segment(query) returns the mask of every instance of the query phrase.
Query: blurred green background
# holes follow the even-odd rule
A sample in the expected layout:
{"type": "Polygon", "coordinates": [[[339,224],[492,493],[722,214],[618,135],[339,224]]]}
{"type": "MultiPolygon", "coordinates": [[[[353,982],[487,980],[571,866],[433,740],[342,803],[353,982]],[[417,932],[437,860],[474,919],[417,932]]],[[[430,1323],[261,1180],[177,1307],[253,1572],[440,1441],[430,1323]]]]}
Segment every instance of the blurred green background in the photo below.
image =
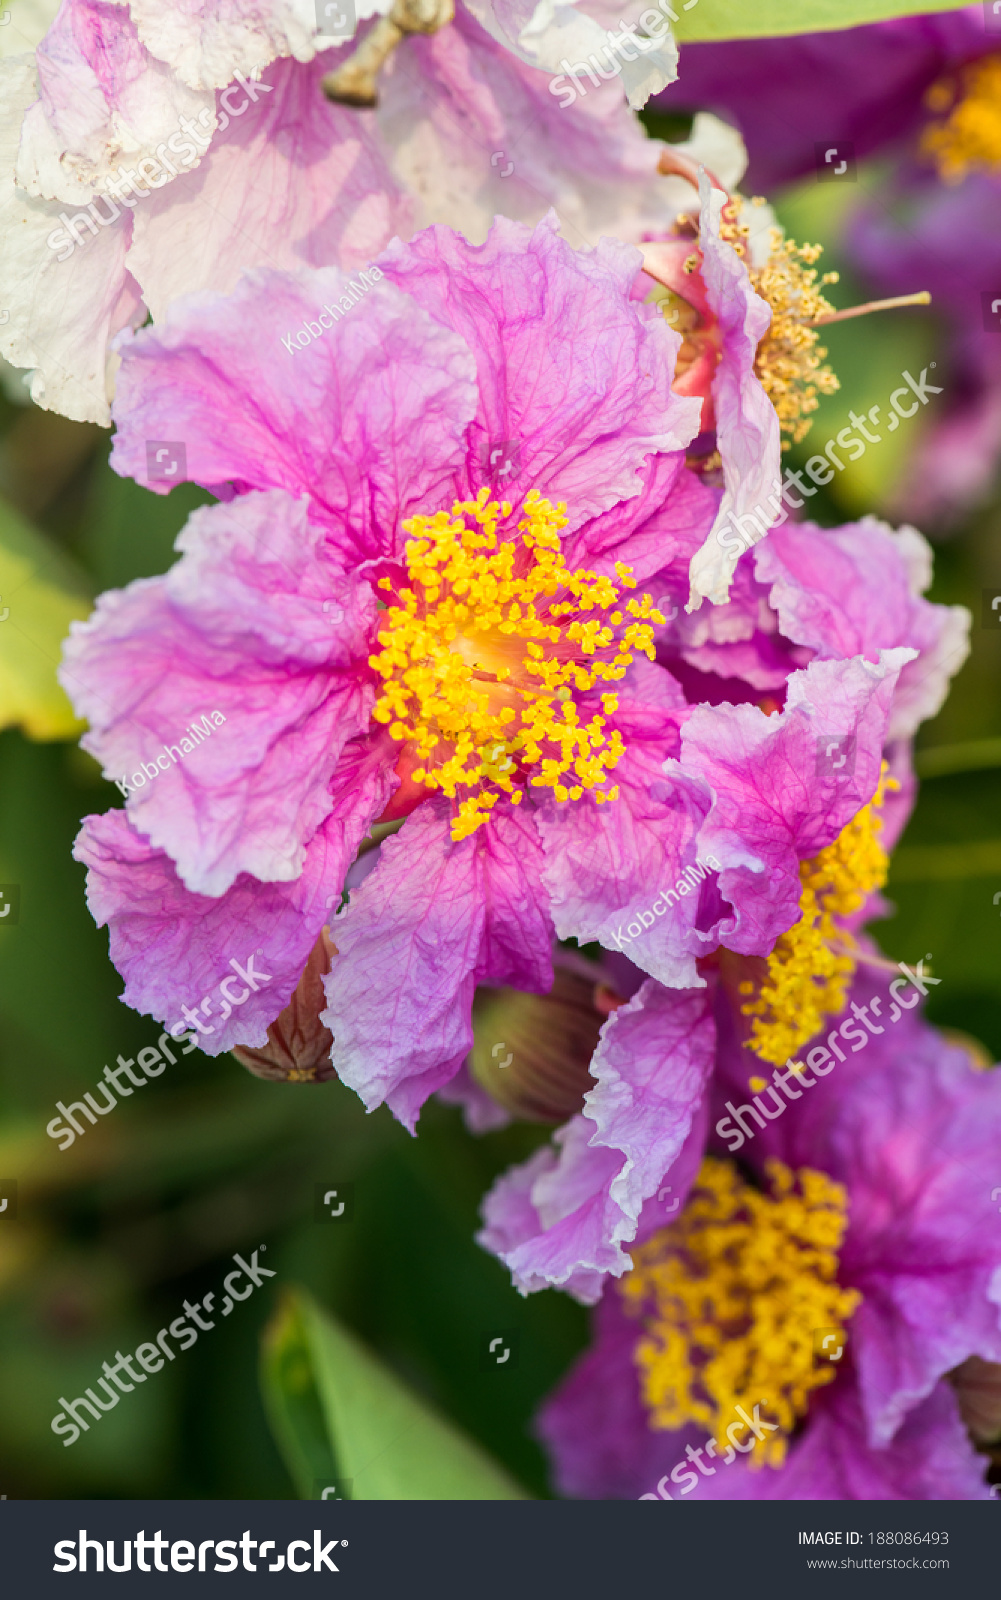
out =
{"type": "MultiPolygon", "coordinates": [[[[479,1200],[496,1173],[534,1148],[545,1132],[524,1127],[472,1140],[455,1112],[431,1105],[413,1140],[383,1111],[370,1116],[340,1085],[286,1086],[254,1080],[230,1058],[185,1057],[61,1152],[44,1131],[57,1102],[81,1098],[119,1053],[131,1058],[161,1030],[119,1003],[120,981],[84,906],[84,872],[69,856],[80,817],[122,801],[65,731],[65,713],[49,687],[67,617],[86,614],[89,594],[167,569],[175,535],[201,496],[184,486],[163,500],[108,470],[108,435],[0,396],[0,616],[0,687],[40,709],[32,740],[14,726],[0,733],[0,888],[20,886],[18,923],[0,921],[0,1179],[18,1181],[18,1218],[0,1220],[0,1495],[29,1496],[287,1497],[296,1493],[269,1434],[256,1377],[261,1332],[282,1285],[305,1284],[398,1373],[486,1446],[534,1494],[549,1493],[543,1459],[529,1432],[532,1411],[587,1339],[586,1313],[552,1291],[522,1301],[497,1263],[473,1244],[479,1200]],[[61,1395],[78,1396],[118,1349],[129,1351],[181,1313],[182,1302],[220,1288],[233,1254],[261,1248],[276,1277],[67,1450],[49,1428],[61,1395]],[[355,1213],[347,1224],[314,1221],[314,1191],[352,1181],[355,1213]],[[518,1364],[486,1372],[479,1361],[484,1339],[509,1330],[519,1333],[518,1364]]],[[[929,1005],[932,1019],[975,1035],[1001,1056],[1001,974],[998,963],[1001,874],[1001,750],[969,748],[1001,734],[1001,633],[981,626],[982,590],[1001,583],[1001,503],[994,501],[937,550],[933,599],[967,604],[974,613],[973,652],[941,714],[920,733],[926,765],[957,769],[927,779],[890,877],[897,914],[874,930],[888,955],[910,961],[930,951],[940,984],[929,1005]]],[[[813,438],[828,439],[848,412],[885,399],[904,364],[919,371],[948,337],[932,312],[893,315],[829,329],[827,341],[843,390],[822,403],[813,438]]],[[[886,509],[922,441],[918,423],[867,452],[857,477],[844,472],[810,504],[827,524],[886,509]]],[[[865,296],[840,259],[831,189],[807,184],[779,207],[793,235],[826,244],[825,264],[845,272],[833,296],[841,306],[865,296]]]]}

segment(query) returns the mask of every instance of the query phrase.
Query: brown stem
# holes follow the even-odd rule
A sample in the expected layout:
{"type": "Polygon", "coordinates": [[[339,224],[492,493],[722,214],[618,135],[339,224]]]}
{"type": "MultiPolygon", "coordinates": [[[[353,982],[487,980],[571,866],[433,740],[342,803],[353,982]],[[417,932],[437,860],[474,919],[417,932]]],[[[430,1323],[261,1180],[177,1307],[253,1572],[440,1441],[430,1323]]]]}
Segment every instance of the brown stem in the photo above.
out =
{"type": "Polygon", "coordinates": [[[453,19],[454,13],[453,0],[396,0],[389,15],[380,18],[345,62],[321,81],[326,98],[336,103],[368,108],[374,107],[378,102],[377,74],[407,33],[432,33],[453,19]]]}

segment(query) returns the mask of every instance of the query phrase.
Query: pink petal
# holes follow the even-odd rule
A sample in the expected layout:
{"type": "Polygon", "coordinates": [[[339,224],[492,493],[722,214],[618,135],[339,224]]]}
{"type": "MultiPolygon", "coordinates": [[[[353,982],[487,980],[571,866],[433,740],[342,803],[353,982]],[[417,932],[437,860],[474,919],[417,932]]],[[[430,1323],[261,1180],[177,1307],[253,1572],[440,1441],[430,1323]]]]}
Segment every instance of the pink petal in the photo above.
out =
{"type": "Polygon", "coordinates": [[[232,295],[196,294],[173,304],[162,327],[143,331],[124,346],[115,404],[118,427],[111,462],[120,473],[145,480],[147,439],[182,441],[187,453],[187,477],[210,486],[233,480],[241,487],[283,487],[292,495],[309,494],[317,517],[337,526],[343,547],[364,556],[403,549],[402,519],[415,510],[437,509],[447,497],[451,466],[460,459],[460,439],[475,406],[472,357],[456,333],[432,320],[394,286],[377,280],[339,321],[323,307],[337,307],[351,280],[336,269],[302,269],[295,275],[259,269],[245,274],[232,295]],[[282,339],[316,327],[310,343],[290,354],[282,339]],[[326,330],[317,319],[323,313],[334,325],[326,330]]]}
{"type": "Polygon", "coordinates": [[[199,1046],[213,1056],[240,1044],[255,1047],[265,1044],[268,1027],[290,999],[322,926],[332,918],[347,868],[386,789],[385,773],[371,759],[354,763],[355,791],[348,790],[309,845],[302,874],[294,883],[263,884],[243,874],[225,895],[211,899],[185,890],[168,857],[131,828],[122,810],[86,819],[73,853],[88,866],[88,904],[98,926],[110,925],[110,958],[126,978],[123,1003],[161,1020],[175,1035],[184,1030],[183,1006],[200,1012],[199,1046]],[[251,957],[255,973],[267,976],[256,991],[239,979],[233,961],[246,970],[251,957]],[[218,986],[227,980],[228,997],[218,986]]]}
{"type": "Polygon", "coordinates": [[[898,674],[915,652],[902,648],[881,652],[877,665],[856,657],[848,661],[816,662],[790,676],[785,710],[769,716],[751,704],[696,707],[682,730],[682,761],[666,763],[668,774],[699,774],[714,792],[713,805],[699,836],[700,853],[721,862],[720,891],[736,912],[735,927],[725,935],[726,946],[742,953],[767,955],[778,936],[800,919],[800,864],[830,843],[873,794],[878,780],[890,708],[898,674]]]}
{"type": "Polygon", "coordinates": [[[408,819],[399,834],[384,841],[378,866],[365,878],[331,928],[339,953],[325,982],[330,1007],[323,1018],[335,1036],[332,1060],[339,1076],[359,1094],[370,1110],[384,1101],[412,1131],[423,1101],[458,1072],[472,1046],[471,1005],[476,984],[508,985],[545,993],[552,985],[552,927],[540,879],[541,849],[531,815],[500,805],[488,825],[457,844],[450,839],[452,807],[442,799],[424,802],[408,819]]]}
{"type": "Polygon", "coordinates": [[[646,972],[673,988],[700,985],[694,961],[704,946],[692,932],[699,920],[701,896],[681,874],[696,861],[696,844],[711,798],[700,777],[678,770],[665,780],[665,759],[678,750],[678,729],[688,712],[681,690],[664,670],[642,661],[635,663],[619,691],[619,707],[610,721],[622,731],[626,750],[611,778],[619,789],[618,799],[598,805],[588,794],[540,812],[539,827],[546,853],[543,873],[559,937],[600,941],[608,950],[622,950],[646,972]]]}
{"type": "Polygon", "coordinates": [[[603,238],[595,251],[575,251],[557,234],[558,219],[551,213],[533,231],[498,216],[484,245],[472,248],[460,234],[438,228],[427,229],[405,246],[394,242],[379,261],[389,277],[440,321],[456,329],[476,356],[480,399],[474,426],[469,430],[464,474],[456,482],[463,497],[487,482],[508,492],[489,462],[493,447],[517,441],[521,468],[513,492],[530,486],[554,503],[566,502],[570,530],[643,489],[643,466],[649,454],[682,450],[697,431],[697,404],[671,395],[678,338],[661,319],[628,301],[629,289],[642,261],[634,248],[603,238]]]}
{"type": "Polygon", "coordinates": [[[781,454],[778,418],[754,370],[757,348],[772,319],[769,306],[753,291],[746,266],[730,245],[720,239],[720,214],[727,196],[711,186],[703,170],[700,176],[702,272],[709,304],[718,322],[724,345],[712,386],[718,446],[723,462],[725,489],[714,529],[692,561],[690,610],[697,610],[706,596],[715,604],[725,603],[740,553],[765,533],[781,509],[781,454]],[[737,521],[742,533],[736,532],[731,519],[745,519],[748,513],[759,518],[759,530],[745,520],[737,521]]]}
{"type": "Polygon", "coordinates": [[[335,586],[331,569],[320,560],[321,535],[308,524],[306,504],[274,491],[197,511],[180,541],[191,552],[164,578],[144,580],[102,596],[90,621],[73,625],[60,677],[92,728],[83,741],[110,777],[129,786],[128,809],[131,823],[174,860],[182,882],[197,895],[222,895],[243,872],[265,880],[292,880],[303,870],[307,843],[332,807],[331,778],[346,741],[366,730],[375,694],[366,676],[346,671],[345,635],[363,649],[374,603],[367,583],[335,586]],[[321,596],[335,593],[349,620],[332,627],[321,596]]]}
{"type": "Polygon", "coordinates": [[[680,1207],[697,1172],[705,1145],[706,1121],[703,1092],[713,1062],[715,1030],[706,991],[678,994],[647,980],[634,998],[614,1012],[605,1025],[590,1068],[598,1086],[585,1096],[584,1111],[554,1136],[559,1153],[538,1151],[531,1161],[501,1177],[484,1202],[485,1227],[478,1241],[501,1256],[523,1294],[551,1285],[562,1286],[586,1303],[598,1299],[606,1274],[622,1275],[633,1264],[622,1246],[635,1238],[642,1211],[644,1235],[657,1230],[680,1207]]]}

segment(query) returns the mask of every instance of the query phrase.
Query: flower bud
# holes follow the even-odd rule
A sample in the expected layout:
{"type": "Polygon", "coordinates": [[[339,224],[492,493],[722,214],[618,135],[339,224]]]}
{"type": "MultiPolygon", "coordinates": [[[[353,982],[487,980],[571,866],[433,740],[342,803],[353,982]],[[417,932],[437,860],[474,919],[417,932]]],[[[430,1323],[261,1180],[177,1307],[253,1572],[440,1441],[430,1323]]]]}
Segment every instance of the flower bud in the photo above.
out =
{"type": "Polygon", "coordinates": [[[1001,1365],[983,1360],[974,1354],[950,1375],[956,1394],[962,1419],[974,1442],[979,1445],[994,1443],[1001,1439],[1001,1365]]]}
{"type": "Polygon", "coordinates": [[[243,1066],[256,1076],[269,1080],[296,1083],[316,1083],[336,1076],[329,1057],[334,1036],[319,1020],[327,1002],[322,980],[330,969],[332,955],[338,953],[325,927],[314,946],[295,991],[286,1007],[268,1028],[267,1044],[260,1048],[236,1046],[231,1052],[243,1066]]]}
{"type": "Polygon", "coordinates": [[[585,1093],[595,1085],[589,1067],[609,1006],[598,968],[593,979],[557,965],[553,987],[545,996],[506,988],[478,990],[473,1013],[474,1042],[469,1067],[476,1081],[507,1111],[521,1120],[559,1125],[581,1109],[585,1093]],[[602,1006],[596,1004],[596,990],[602,990],[602,1006]]]}

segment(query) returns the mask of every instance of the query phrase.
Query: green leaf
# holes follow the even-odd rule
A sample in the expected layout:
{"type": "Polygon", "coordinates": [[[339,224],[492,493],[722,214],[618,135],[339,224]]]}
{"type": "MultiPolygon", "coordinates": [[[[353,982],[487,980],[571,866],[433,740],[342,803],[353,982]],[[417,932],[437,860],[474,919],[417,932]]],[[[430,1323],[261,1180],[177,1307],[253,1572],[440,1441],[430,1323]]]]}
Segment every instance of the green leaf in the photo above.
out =
{"type": "Polygon", "coordinates": [[[302,1498],[317,1498],[324,1479],[351,1485],[339,1498],[386,1500],[508,1500],[529,1498],[507,1474],[472,1441],[415,1394],[302,1289],[287,1294],[265,1336],[262,1365],[262,1385],[273,1432],[302,1498]]]}
{"type": "Polygon", "coordinates": [[[92,608],[86,580],[60,551],[6,503],[0,500],[0,729],[19,725],[31,738],[47,740],[68,738],[83,729],[56,678],[62,643],[72,620],[86,617],[92,608]]]}
{"type": "Polygon", "coordinates": [[[679,15],[671,28],[678,41],[742,39],[841,30],[893,17],[963,9],[968,0],[757,0],[753,6],[746,0],[696,0],[688,10],[677,0],[671,0],[671,7],[679,15]]]}

